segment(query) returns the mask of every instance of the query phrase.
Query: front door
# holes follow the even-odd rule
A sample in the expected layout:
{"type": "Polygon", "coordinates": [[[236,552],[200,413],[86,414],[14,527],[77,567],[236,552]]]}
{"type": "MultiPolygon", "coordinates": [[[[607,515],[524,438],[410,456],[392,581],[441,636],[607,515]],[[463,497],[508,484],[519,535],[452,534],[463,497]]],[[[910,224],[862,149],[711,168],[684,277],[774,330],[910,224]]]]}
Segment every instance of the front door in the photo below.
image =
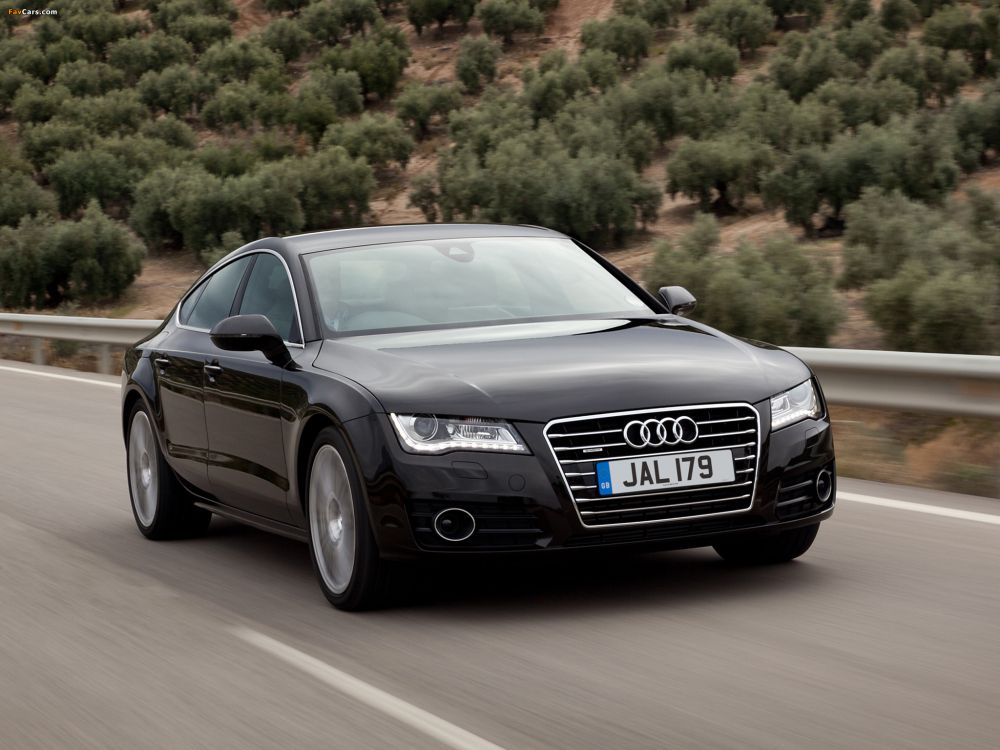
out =
{"type": "MultiPolygon", "coordinates": [[[[272,519],[287,522],[291,519],[285,504],[291,475],[285,460],[282,425],[283,409],[281,392],[284,370],[258,352],[228,352],[216,349],[206,365],[205,410],[209,447],[208,478],[214,495],[220,502],[272,519]]],[[[282,261],[270,252],[256,255],[243,291],[234,309],[234,314],[262,314],[270,319],[289,347],[301,346],[301,339],[296,308],[288,274],[282,261]]]]}
{"type": "Polygon", "coordinates": [[[208,435],[206,427],[204,403],[204,368],[213,349],[207,331],[220,320],[229,315],[250,262],[250,258],[241,258],[220,268],[189,293],[181,303],[175,328],[151,354],[157,389],[163,416],[163,435],[170,464],[180,477],[202,490],[207,484],[208,435]]]}

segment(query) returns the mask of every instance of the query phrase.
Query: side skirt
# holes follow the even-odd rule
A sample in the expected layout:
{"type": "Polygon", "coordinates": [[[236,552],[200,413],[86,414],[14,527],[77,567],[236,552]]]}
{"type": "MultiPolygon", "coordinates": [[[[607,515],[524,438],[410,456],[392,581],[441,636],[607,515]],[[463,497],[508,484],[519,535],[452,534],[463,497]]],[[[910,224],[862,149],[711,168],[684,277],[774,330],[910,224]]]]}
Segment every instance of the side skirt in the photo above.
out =
{"type": "Polygon", "coordinates": [[[205,509],[219,515],[244,524],[302,542],[307,543],[309,539],[307,530],[250,513],[199,498],[193,503],[198,507],[205,509]]]}

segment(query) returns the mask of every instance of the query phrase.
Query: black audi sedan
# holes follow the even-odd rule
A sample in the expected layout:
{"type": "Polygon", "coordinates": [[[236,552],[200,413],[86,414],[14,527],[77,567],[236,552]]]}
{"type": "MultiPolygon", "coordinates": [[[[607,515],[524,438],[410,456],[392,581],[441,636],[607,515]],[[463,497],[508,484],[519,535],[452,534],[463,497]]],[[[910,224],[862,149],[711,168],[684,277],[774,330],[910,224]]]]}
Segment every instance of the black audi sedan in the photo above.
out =
{"type": "Polygon", "coordinates": [[[532,226],[435,224],[339,230],[254,241],[220,260],[188,291],[159,329],[129,350],[124,359],[122,417],[132,509],[140,532],[154,540],[204,533],[213,513],[307,542],[322,591],[337,608],[360,609],[377,604],[393,567],[418,558],[616,547],[626,551],[713,546],[724,559],[742,564],[789,561],[807,551],[835,502],[835,463],[830,424],[820,386],[807,366],[790,353],[761,342],[738,339],[683,317],[696,303],[682,287],[666,287],[653,297],[600,255],[563,234],[532,226]]]}

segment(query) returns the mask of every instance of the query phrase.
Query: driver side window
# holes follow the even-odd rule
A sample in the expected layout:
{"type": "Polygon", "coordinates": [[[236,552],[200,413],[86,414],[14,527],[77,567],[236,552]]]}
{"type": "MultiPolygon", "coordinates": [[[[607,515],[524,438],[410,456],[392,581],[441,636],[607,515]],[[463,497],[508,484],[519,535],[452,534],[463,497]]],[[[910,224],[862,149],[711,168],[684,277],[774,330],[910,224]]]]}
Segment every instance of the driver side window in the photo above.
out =
{"type": "Polygon", "coordinates": [[[299,332],[294,298],[288,274],[283,263],[273,255],[262,253],[257,255],[255,264],[251,271],[237,314],[261,314],[268,318],[285,341],[292,343],[301,343],[299,332]]]}
{"type": "Polygon", "coordinates": [[[181,324],[198,329],[210,330],[218,322],[229,316],[240,284],[251,259],[248,255],[230,263],[216,272],[189,295],[181,305],[179,317],[181,324]]]}

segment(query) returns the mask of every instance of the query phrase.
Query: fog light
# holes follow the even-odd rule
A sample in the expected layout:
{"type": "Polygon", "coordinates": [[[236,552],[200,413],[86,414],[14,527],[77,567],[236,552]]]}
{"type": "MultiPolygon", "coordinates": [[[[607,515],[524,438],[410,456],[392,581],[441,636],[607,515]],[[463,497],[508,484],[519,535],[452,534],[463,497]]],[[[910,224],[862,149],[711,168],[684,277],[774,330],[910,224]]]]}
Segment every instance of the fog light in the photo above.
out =
{"type": "Polygon", "coordinates": [[[822,469],[817,476],[815,485],[817,496],[821,502],[825,504],[831,497],[834,483],[832,473],[826,469],[822,469]]]}
{"type": "Polygon", "coordinates": [[[458,508],[449,508],[438,513],[433,520],[433,527],[438,536],[450,542],[458,542],[466,540],[474,533],[476,526],[475,519],[468,511],[458,508]]]}

